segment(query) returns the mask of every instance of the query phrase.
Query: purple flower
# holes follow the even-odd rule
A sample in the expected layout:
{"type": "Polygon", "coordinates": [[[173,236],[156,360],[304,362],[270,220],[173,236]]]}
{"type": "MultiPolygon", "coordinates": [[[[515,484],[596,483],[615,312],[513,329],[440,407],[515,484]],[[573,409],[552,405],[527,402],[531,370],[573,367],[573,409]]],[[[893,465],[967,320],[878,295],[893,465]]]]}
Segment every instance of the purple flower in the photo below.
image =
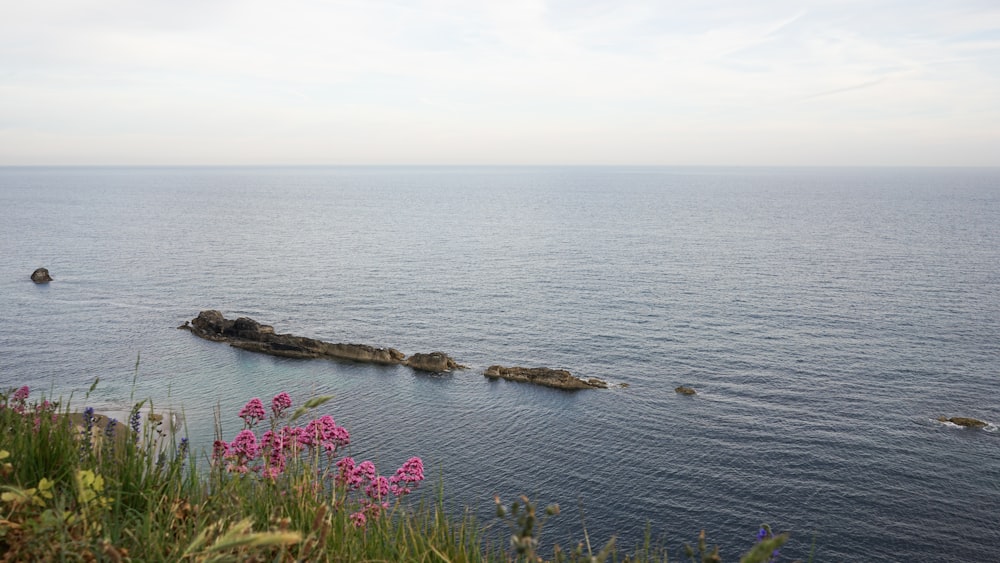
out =
{"type": "Polygon", "coordinates": [[[116,427],[118,423],[116,419],[110,419],[107,424],[104,431],[106,438],[113,439],[115,434],[116,427]]]}
{"type": "Polygon", "coordinates": [[[91,428],[95,419],[95,416],[93,407],[87,407],[84,411],[84,421],[88,428],[88,430],[91,428]]]}
{"type": "Polygon", "coordinates": [[[134,434],[134,441],[137,443],[139,439],[140,429],[140,422],[141,414],[137,405],[133,410],[130,416],[130,426],[134,434]]]}
{"type": "Polygon", "coordinates": [[[273,414],[276,418],[280,417],[285,410],[291,407],[292,401],[287,392],[281,392],[273,397],[271,404],[273,414]]]}
{"type": "MultiPolygon", "coordinates": [[[[765,525],[760,528],[757,534],[756,542],[759,543],[765,540],[771,539],[773,535],[769,527],[765,525]]],[[[772,552],[770,557],[767,561],[767,563],[774,563],[780,555],[780,550],[775,548],[772,552]]]]}
{"type": "Polygon", "coordinates": [[[262,402],[259,398],[253,398],[241,409],[238,415],[241,418],[243,418],[248,426],[252,427],[258,422],[264,419],[266,415],[264,409],[262,402]]]}

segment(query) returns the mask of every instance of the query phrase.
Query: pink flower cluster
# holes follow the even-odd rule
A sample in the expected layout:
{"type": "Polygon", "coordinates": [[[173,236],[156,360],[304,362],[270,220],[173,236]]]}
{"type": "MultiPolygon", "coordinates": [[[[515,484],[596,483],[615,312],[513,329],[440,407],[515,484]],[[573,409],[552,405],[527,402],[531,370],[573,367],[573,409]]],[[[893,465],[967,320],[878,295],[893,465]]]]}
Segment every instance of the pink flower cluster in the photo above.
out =
{"type": "Polygon", "coordinates": [[[24,414],[28,397],[29,397],[30,391],[28,386],[23,386],[16,390],[11,397],[11,401],[13,404],[13,410],[19,414],[24,414]]]}
{"type": "Polygon", "coordinates": [[[282,392],[272,398],[272,413],[275,418],[280,418],[286,409],[290,408],[292,404],[292,400],[287,392],[282,392]]]}
{"type": "Polygon", "coordinates": [[[244,419],[245,427],[232,442],[216,440],[213,450],[213,461],[226,460],[226,471],[233,473],[246,473],[252,470],[274,479],[284,471],[289,457],[298,455],[307,449],[323,451],[329,456],[334,456],[338,449],[351,443],[347,429],[337,426],[332,416],[326,415],[309,422],[304,426],[283,426],[278,429],[278,423],[292,403],[291,398],[285,391],[272,398],[271,430],[266,431],[258,438],[252,429],[266,417],[262,401],[258,398],[251,399],[239,412],[239,417],[244,419]]]}
{"type": "Polygon", "coordinates": [[[397,496],[401,496],[407,494],[422,481],[424,480],[423,466],[422,461],[419,457],[412,457],[399,468],[394,476],[389,479],[392,493],[397,496]]]}
{"type": "Polygon", "coordinates": [[[242,408],[238,415],[239,417],[244,419],[247,427],[251,428],[264,419],[266,415],[264,409],[262,402],[259,398],[253,398],[242,408]]]}
{"type": "Polygon", "coordinates": [[[422,460],[418,457],[412,457],[399,468],[391,479],[378,475],[374,464],[370,461],[364,461],[357,465],[353,457],[345,457],[337,462],[338,472],[335,480],[337,485],[349,491],[363,490],[367,498],[360,501],[361,509],[350,516],[356,526],[363,527],[369,518],[376,518],[390,506],[388,501],[391,495],[400,498],[411,492],[424,478],[422,460]]]}
{"type": "Polygon", "coordinates": [[[17,390],[13,395],[13,400],[16,401],[22,401],[20,402],[26,401],[30,394],[30,390],[28,386],[23,386],[17,390]]]}
{"type": "Polygon", "coordinates": [[[30,415],[34,415],[34,431],[38,432],[40,428],[41,420],[42,415],[49,415],[54,423],[57,419],[56,409],[58,405],[47,400],[44,400],[40,403],[36,402],[31,409],[29,409],[28,400],[30,394],[30,390],[28,386],[23,386],[12,393],[8,402],[0,403],[0,410],[9,407],[17,414],[26,416],[30,415]]]}
{"type": "MultiPolygon", "coordinates": [[[[280,420],[292,405],[291,397],[283,391],[271,400],[271,429],[257,437],[253,428],[266,417],[260,398],[252,398],[239,412],[239,417],[244,419],[245,426],[232,442],[217,440],[213,448],[213,464],[224,465],[226,472],[242,474],[253,473],[272,480],[276,479],[284,472],[289,461],[311,454],[325,453],[327,462],[332,462],[338,450],[350,444],[350,435],[345,428],[337,425],[332,416],[324,415],[310,421],[303,426],[278,425],[280,420]]],[[[336,472],[333,476],[335,486],[346,493],[344,499],[353,493],[364,494],[355,505],[359,509],[349,517],[356,526],[364,526],[369,519],[378,518],[390,505],[390,497],[400,498],[410,493],[424,478],[422,459],[413,456],[389,478],[379,475],[372,461],[355,462],[353,457],[345,457],[335,462],[336,472]]],[[[306,460],[320,459],[311,455],[306,460]]]]}

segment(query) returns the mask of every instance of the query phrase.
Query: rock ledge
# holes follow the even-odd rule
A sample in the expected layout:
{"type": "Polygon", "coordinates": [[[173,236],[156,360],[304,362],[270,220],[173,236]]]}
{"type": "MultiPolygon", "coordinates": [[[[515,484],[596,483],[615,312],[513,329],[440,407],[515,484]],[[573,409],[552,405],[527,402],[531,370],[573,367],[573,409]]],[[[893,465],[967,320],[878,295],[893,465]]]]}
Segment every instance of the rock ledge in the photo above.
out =
{"type": "Polygon", "coordinates": [[[574,390],[579,389],[608,388],[607,382],[596,378],[590,378],[586,380],[576,377],[566,370],[545,368],[505,367],[498,365],[493,365],[485,370],[484,376],[493,379],[504,379],[512,381],[525,382],[561,389],[574,390]]]}
{"type": "Polygon", "coordinates": [[[415,354],[408,359],[405,354],[393,348],[379,348],[362,344],[330,343],[315,339],[287,334],[277,334],[272,326],[261,324],[249,317],[241,317],[234,320],[227,319],[217,310],[201,311],[190,323],[186,322],[178,328],[188,330],[195,335],[208,340],[227,343],[237,348],[276,356],[307,359],[312,358],[323,358],[389,365],[400,364],[422,371],[441,372],[464,368],[444,353],[415,354]]]}

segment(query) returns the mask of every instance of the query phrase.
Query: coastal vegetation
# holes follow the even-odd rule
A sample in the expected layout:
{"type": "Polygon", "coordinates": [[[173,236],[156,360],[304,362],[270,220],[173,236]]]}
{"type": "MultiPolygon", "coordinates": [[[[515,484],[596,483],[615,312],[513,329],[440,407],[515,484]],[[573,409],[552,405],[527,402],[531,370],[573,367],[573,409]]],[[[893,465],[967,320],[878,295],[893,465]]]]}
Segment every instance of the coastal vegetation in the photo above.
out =
{"type": "MultiPolygon", "coordinates": [[[[425,484],[423,461],[415,455],[389,474],[382,474],[371,461],[344,455],[352,436],[330,414],[320,414],[330,397],[314,397],[297,406],[287,393],[280,393],[267,402],[252,397],[238,413],[242,429],[228,440],[220,434],[210,450],[198,453],[148,400],[135,402],[125,423],[110,419],[87,407],[76,413],[68,401],[32,397],[27,386],[0,394],[0,558],[5,561],[394,561],[490,562],[497,561],[668,561],[668,549],[650,539],[628,551],[620,548],[613,538],[593,549],[584,529],[583,540],[571,549],[542,548],[539,539],[544,522],[560,513],[557,505],[541,508],[525,496],[509,504],[496,497],[497,521],[483,525],[469,514],[447,514],[440,489],[434,501],[410,503],[410,493],[425,484]],[[502,541],[493,532],[510,527],[502,541]]],[[[777,561],[788,534],[775,534],[764,524],[740,562],[777,561]]],[[[680,547],[672,559],[707,562],[722,560],[717,548],[710,548],[703,531],[694,544],[680,547]]]]}

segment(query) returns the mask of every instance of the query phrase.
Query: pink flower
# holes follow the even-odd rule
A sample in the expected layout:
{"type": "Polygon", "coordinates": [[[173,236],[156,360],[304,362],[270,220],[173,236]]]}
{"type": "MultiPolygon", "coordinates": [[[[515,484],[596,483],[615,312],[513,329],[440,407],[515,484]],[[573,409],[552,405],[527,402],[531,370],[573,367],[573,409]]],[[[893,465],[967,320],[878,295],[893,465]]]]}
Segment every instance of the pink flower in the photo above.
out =
{"type": "Polygon", "coordinates": [[[262,470],[262,475],[273,480],[275,479],[284,472],[286,465],[285,456],[279,453],[270,456],[267,466],[262,470]]]}
{"type": "Polygon", "coordinates": [[[390,478],[391,488],[392,493],[397,496],[402,496],[411,492],[414,486],[424,480],[423,466],[422,461],[419,457],[412,457],[399,468],[394,476],[390,478]]]}
{"type": "Polygon", "coordinates": [[[376,475],[376,470],[374,464],[370,461],[366,460],[357,465],[354,469],[354,474],[360,478],[366,478],[369,482],[375,479],[376,475]]]}
{"type": "Polygon", "coordinates": [[[348,431],[343,426],[339,426],[334,428],[330,438],[330,440],[338,446],[345,446],[350,444],[350,437],[348,431]]]}
{"type": "Polygon", "coordinates": [[[333,418],[327,414],[317,419],[310,421],[299,438],[300,443],[312,447],[321,447],[331,455],[335,452],[338,447],[344,446],[350,444],[350,438],[349,434],[345,428],[337,426],[333,418]]]}
{"type": "Polygon", "coordinates": [[[233,441],[229,444],[228,449],[229,454],[242,458],[246,460],[251,460],[257,457],[259,450],[257,440],[255,435],[252,431],[247,429],[240,432],[233,441]]]}
{"type": "Polygon", "coordinates": [[[361,475],[356,473],[356,467],[354,457],[345,457],[338,461],[336,465],[339,471],[335,481],[339,486],[345,486],[353,490],[359,488],[363,481],[361,475]]]}
{"type": "Polygon", "coordinates": [[[16,401],[22,401],[20,402],[26,401],[29,395],[30,391],[28,386],[23,386],[17,390],[14,394],[12,398],[16,401]]]}
{"type": "Polygon", "coordinates": [[[291,407],[292,401],[287,392],[281,392],[273,397],[271,404],[273,414],[276,418],[280,417],[285,410],[291,407]]]}
{"type": "Polygon", "coordinates": [[[388,496],[389,492],[389,480],[383,476],[378,476],[371,480],[371,481],[365,490],[366,495],[373,499],[382,499],[388,496]]]}
{"type": "Polygon", "coordinates": [[[229,444],[222,440],[216,440],[213,445],[213,459],[221,459],[225,457],[228,453],[229,449],[229,444]]]}
{"type": "Polygon", "coordinates": [[[242,408],[238,415],[240,417],[244,419],[247,425],[252,427],[258,422],[264,419],[265,415],[263,404],[259,398],[253,398],[242,408]]]}
{"type": "Polygon", "coordinates": [[[360,528],[366,526],[366,517],[364,513],[360,511],[351,514],[350,517],[355,527],[360,528]]]}
{"type": "Polygon", "coordinates": [[[281,449],[283,441],[283,437],[270,430],[263,433],[260,439],[260,444],[262,448],[281,449]]]}

